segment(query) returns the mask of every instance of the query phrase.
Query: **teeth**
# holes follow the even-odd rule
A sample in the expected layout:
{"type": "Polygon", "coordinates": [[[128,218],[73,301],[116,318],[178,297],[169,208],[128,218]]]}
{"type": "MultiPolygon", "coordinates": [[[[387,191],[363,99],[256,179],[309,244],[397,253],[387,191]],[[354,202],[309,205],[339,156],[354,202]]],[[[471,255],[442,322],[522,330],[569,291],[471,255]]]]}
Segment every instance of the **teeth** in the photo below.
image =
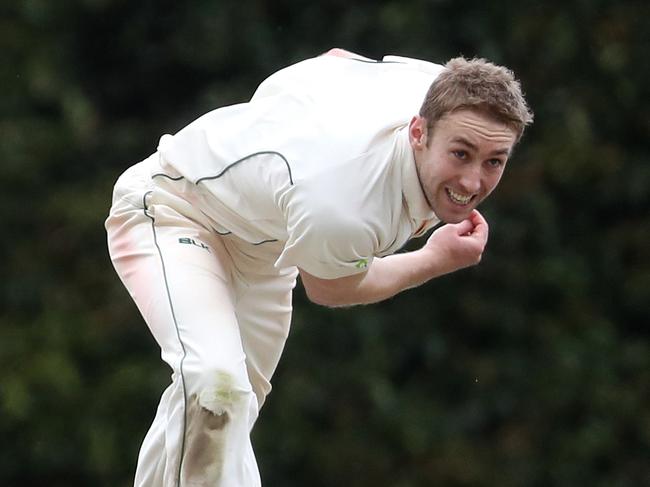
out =
{"type": "Polygon", "coordinates": [[[469,195],[465,196],[461,194],[457,193],[452,190],[448,188],[447,187],[447,192],[452,200],[456,203],[464,205],[468,203],[469,203],[472,198],[473,195],[469,195]]]}

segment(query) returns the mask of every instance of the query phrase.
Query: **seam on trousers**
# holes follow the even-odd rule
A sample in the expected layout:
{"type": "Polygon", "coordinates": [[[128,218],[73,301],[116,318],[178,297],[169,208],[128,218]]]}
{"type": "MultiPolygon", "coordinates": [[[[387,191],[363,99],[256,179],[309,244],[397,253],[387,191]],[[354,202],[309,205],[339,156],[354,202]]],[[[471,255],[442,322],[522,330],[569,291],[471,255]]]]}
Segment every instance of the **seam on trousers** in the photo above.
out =
{"type": "Polygon", "coordinates": [[[154,243],[156,247],[160,258],[167,296],[178,341],[182,350],[182,355],[179,367],[180,377],[183,394],[183,418],[182,439],[176,485],[180,487],[182,466],[184,457],[187,420],[187,400],[183,368],[184,361],[186,357],[186,350],[181,338],[168,284],[166,269],[161,249],[158,243],[155,227],[155,219],[149,214],[146,202],[146,198],[152,191],[147,191],[143,197],[143,212],[151,221],[151,226],[153,235],[154,243]]]}

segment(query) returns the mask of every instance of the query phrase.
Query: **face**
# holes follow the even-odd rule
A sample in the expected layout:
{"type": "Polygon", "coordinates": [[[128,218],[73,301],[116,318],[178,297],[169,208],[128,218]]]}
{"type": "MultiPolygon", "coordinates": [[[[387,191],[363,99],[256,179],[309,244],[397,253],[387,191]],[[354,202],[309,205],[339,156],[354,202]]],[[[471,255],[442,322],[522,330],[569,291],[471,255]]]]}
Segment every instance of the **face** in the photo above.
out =
{"type": "Polygon", "coordinates": [[[409,126],[410,142],[414,152],[416,166],[421,185],[430,207],[443,222],[456,223],[466,219],[475,207],[492,192],[500,181],[508,158],[516,141],[516,132],[506,125],[477,112],[469,110],[460,110],[446,115],[435,124],[431,133],[427,133],[426,120],[419,116],[414,117],[409,126]]]}

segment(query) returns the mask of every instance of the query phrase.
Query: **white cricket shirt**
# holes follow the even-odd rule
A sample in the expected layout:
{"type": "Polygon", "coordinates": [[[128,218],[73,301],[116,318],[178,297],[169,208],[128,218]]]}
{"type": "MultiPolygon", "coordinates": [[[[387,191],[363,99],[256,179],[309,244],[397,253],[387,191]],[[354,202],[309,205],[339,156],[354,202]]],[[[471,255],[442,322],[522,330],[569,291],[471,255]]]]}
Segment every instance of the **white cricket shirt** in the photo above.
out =
{"type": "Polygon", "coordinates": [[[413,153],[408,140],[408,123],[418,112],[427,90],[442,67],[428,62],[392,56],[373,62],[324,55],[295,64],[272,75],[259,86],[250,102],[217,109],[208,113],[173,135],[164,135],[159,142],[160,168],[154,175],[155,182],[189,201],[195,214],[227,239],[230,235],[249,245],[261,246],[275,242],[275,268],[297,266],[320,278],[337,278],[363,271],[375,257],[394,253],[409,239],[424,232],[438,221],[426,201],[417,176],[413,153]]]}

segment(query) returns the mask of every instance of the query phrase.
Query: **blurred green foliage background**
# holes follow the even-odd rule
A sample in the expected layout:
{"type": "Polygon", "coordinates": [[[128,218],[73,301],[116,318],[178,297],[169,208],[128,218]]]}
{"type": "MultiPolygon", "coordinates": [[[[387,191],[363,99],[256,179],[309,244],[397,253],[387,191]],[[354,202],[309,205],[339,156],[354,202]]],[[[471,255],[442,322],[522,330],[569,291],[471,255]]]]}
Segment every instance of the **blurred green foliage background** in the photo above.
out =
{"type": "Polygon", "coordinates": [[[107,255],[103,226],[113,182],[126,167],[152,153],[161,134],[175,131],[211,108],[246,100],[264,77],[279,68],[337,45],[374,58],[390,53],[443,62],[454,55],[483,56],[513,69],[521,80],[537,119],[511,161],[501,186],[483,209],[491,225],[491,242],[481,265],[437,280],[378,305],[335,311],[310,305],[298,288],[293,332],[253,438],[266,486],[501,486],[581,486],[634,487],[650,485],[650,267],[647,255],[650,241],[650,6],[642,1],[600,0],[529,1],[435,0],[367,1],[215,0],[4,0],[0,5],[0,218],[3,228],[0,243],[0,486],[126,486],[131,483],[137,452],[169,373],[152,338],[112,269],[107,255]]]}

